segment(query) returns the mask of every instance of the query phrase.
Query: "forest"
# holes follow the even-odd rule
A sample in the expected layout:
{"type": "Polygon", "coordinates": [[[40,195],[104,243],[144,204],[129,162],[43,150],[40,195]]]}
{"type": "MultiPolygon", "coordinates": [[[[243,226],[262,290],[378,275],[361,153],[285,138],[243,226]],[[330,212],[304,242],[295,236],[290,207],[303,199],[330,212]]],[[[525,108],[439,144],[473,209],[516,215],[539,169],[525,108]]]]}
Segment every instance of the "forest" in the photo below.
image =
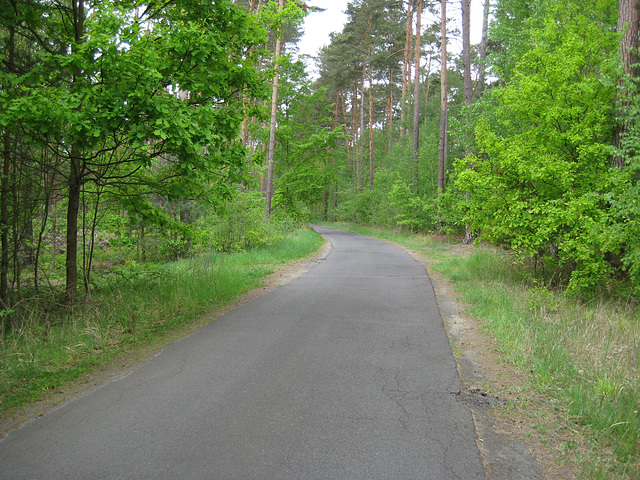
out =
{"type": "MultiPolygon", "coordinates": [[[[640,89],[638,78],[639,4],[628,0],[480,0],[482,18],[471,18],[471,0],[351,0],[346,7],[346,23],[313,58],[299,54],[306,17],[322,9],[322,2],[295,0],[0,0],[0,169],[0,411],[21,407],[130,349],[148,345],[204,315],[260,285],[260,279],[276,266],[314,253],[323,241],[307,229],[309,222],[335,222],[486,247],[509,254],[509,278],[520,268],[529,283],[522,297],[506,295],[491,307],[492,313],[509,301],[522,304],[508,314],[505,330],[527,365],[533,364],[521,342],[529,334],[539,345],[543,365],[526,367],[556,396],[562,376],[571,395],[567,423],[601,424],[596,437],[607,438],[627,478],[635,478],[640,452],[637,404],[637,303],[640,290],[640,89]],[[605,298],[622,303],[625,330],[613,340],[614,316],[599,308],[605,298]],[[581,307],[570,322],[557,321],[566,299],[581,307]],[[471,44],[471,23],[482,26],[480,43],[471,44]],[[560,357],[552,368],[546,354],[560,357]],[[571,334],[583,341],[572,348],[571,334]]],[[[468,267],[448,266],[475,288],[495,270],[483,270],[473,257],[468,267]]],[[[476,295],[477,303],[493,301],[484,290],[476,295]]]]}
{"type": "Polygon", "coordinates": [[[3,46],[0,76],[0,122],[3,137],[0,194],[0,298],[7,323],[25,298],[53,296],[71,305],[100,287],[101,273],[120,263],[182,258],[207,250],[234,251],[265,243],[282,230],[313,219],[347,221],[459,236],[467,243],[481,241],[509,249],[567,291],[590,297],[604,288],[635,296],[640,283],[638,184],[636,55],[638,36],[637,6],[634,2],[514,0],[485,1],[481,44],[470,45],[470,2],[356,0],[347,5],[348,22],[312,60],[296,55],[304,18],[314,7],[295,1],[174,0],[157,4],[134,1],[89,2],[81,0],[4,1],[0,18],[3,46]],[[315,61],[320,74],[312,79],[307,72],[309,62],[315,61]]]}
{"type": "Polygon", "coordinates": [[[545,276],[549,285],[559,286],[578,296],[592,296],[605,289],[636,295],[638,286],[637,145],[636,121],[638,16],[636,2],[529,1],[505,0],[486,2],[482,44],[469,45],[469,4],[424,3],[370,2],[352,2],[347,25],[320,54],[321,75],[318,82],[335,105],[334,123],[343,125],[346,141],[346,159],[336,159],[334,189],[328,189],[325,215],[339,219],[457,235],[466,242],[481,241],[508,249],[545,276]],[[421,14],[435,22],[421,25],[421,14]],[[461,53],[447,53],[461,43],[461,53]]]}

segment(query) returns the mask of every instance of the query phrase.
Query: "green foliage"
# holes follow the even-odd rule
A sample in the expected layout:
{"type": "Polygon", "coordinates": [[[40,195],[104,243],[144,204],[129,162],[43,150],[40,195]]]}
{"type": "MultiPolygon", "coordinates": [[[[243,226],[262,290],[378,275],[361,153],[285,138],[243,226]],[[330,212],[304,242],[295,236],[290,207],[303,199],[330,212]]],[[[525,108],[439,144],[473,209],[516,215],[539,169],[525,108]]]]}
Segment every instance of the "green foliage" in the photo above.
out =
{"type": "Polygon", "coordinates": [[[397,179],[388,195],[391,207],[398,210],[394,218],[398,226],[407,228],[412,232],[422,231],[422,232],[435,230],[436,224],[436,208],[432,201],[426,201],[415,195],[407,184],[397,179]]]}
{"type": "Polygon", "coordinates": [[[462,212],[465,204],[468,200],[467,196],[459,191],[454,187],[450,187],[443,193],[437,196],[435,200],[439,233],[446,235],[463,235],[468,224],[464,221],[464,216],[462,212]]]}
{"type": "MultiPolygon", "coordinates": [[[[55,4],[39,0],[15,3],[0,11],[0,35],[7,57],[0,65],[0,122],[7,151],[3,157],[9,177],[1,195],[3,231],[26,232],[10,236],[7,252],[34,251],[36,264],[45,250],[47,230],[68,229],[66,251],[68,301],[75,299],[77,269],[83,270],[87,291],[95,230],[111,228],[99,222],[109,202],[123,204],[132,220],[126,229],[136,241],[118,234],[114,240],[137,247],[140,259],[149,254],[173,257],[189,253],[193,233],[186,211],[169,212],[174,205],[198,198],[215,204],[240,182],[247,183],[251,169],[238,134],[245,115],[261,118],[261,101],[269,90],[258,67],[267,39],[267,31],[254,15],[230,0],[214,1],[188,0],[148,5],[141,9],[138,2],[83,2],[55,4]],[[56,217],[56,229],[50,227],[50,209],[58,207],[66,196],[68,225],[56,217]],[[169,243],[149,251],[146,240],[161,233],[169,243]],[[76,252],[75,235],[82,235],[80,256],[76,252]],[[23,219],[13,213],[19,211],[26,212],[23,219]],[[79,216],[82,232],[74,225],[79,216]],[[39,232],[34,232],[34,220],[39,226],[39,232]],[[33,178],[31,185],[20,179],[33,178]]],[[[22,260],[16,253],[12,269],[5,261],[0,270],[15,277],[8,283],[21,286],[22,276],[33,279],[33,290],[39,289],[38,279],[43,263],[34,265],[32,278],[22,274],[19,262],[29,266],[33,259],[22,260]]],[[[4,290],[0,294],[3,303],[12,303],[4,290]]]]}
{"type": "Polygon", "coordinates": [[[623,90],[628,97],[629,103],[625,108],[627,130],[622,139],[620,150],[612,152],[617,155],[621,155],[624,160],[624,168],[613,172],[612,179],[614,186],[607,198],[611,206],[611,214],[614,220],[607,228],[607,237],[609,250],[613,252],[619,252],[619,260],[632,281],[636,296],[640,291],[640,246],[637,241],[640,236],[640,173],[640,129],[639,125],[640,113],[640,92],[636,84],[632,79],[626,78],[623,90]]]}
{"type": "Polygon", "coordinates": [[[456,189],[470,193],[470,200],[460,204],[473,228],[481,231],[483,238],[495,244],[505,246],[570,271],[569,288],[577,292],[589,293],[598,287],[612,270],[605,258],[608,248],[605,231],[610,221],[608,195],[614,181],[609,167],[611,134],[610,111],[615,91],[609,79],[615,77],[612,68],[617,36],[602,23],[607,17],[601,10],[578,11],[579,5],[565,3],[550,7],[542,26],[528,31],[533,43],[516,64],[511,82],[494,90],[485,105],[485,113],[476,126],[477,155],[456,162],[456,189]]]}
{"type": "Polygon", "coordinates": [[[341,127],[333,125],[330,116],[332,105],[327,101],[324,88],[312,91],[302,67],[299,63],[285,65],[281,86],[279,90],[282,107],[279,112],[276,136],[277,146],[275,153],[276,167],[275,193],[272,202],[272,206],[276,212],[281,211],[300,220],[309,220],[313,206],[322,205],[326,200],[330,191],[337,180],[335,157],[341,152],[341,143],[345,137],[341,127]]]}
{"type": "Polygon", "coordinates": [[[210,236],[212,246],[217,250],[224,252],[244,251],[278,239],[277,235],[272,235],[270,224],[266,223],[264,217],[265,199],[257,192],[240,192],[222,206],[216,215],[211,218],[203,220],[201,226],[210,236]]]}

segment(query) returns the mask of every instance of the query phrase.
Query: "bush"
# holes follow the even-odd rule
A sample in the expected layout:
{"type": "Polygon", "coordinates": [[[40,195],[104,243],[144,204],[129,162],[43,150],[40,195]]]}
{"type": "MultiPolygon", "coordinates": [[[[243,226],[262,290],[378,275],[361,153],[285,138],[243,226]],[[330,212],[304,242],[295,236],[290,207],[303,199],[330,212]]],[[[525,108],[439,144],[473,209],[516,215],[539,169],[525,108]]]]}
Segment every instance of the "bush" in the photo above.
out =
{"type": "Polygon", "coordinates": [[[393,216],[397,226],[409,228],[408,229],[413,232],[421,231],[425,232],[434,230],[437,223],[435,206],[433,202],[428,200],[424,200],[412,192],[409,186],[404,182],[397,180],[388,194],[390,205],[398,212],[393,216]]]}

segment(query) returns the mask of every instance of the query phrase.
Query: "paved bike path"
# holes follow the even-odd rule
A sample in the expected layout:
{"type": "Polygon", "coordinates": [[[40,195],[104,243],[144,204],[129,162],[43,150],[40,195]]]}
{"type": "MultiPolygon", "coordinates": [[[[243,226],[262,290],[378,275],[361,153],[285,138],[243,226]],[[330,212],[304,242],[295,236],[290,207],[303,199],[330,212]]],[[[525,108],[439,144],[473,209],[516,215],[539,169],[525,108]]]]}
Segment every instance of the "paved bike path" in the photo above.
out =
{"type": "Polygon", "coordinates": [[[484,479],[471,412],[455,398],[461,388],[455,364],[430,281],[423,267],[397,246],[370,238],[326,227],[314,227],[333,242],[328,256],[294,281],[236,309],[169,347],[127,376],[23,426],[0,441],[0,479],[364,479],[484,479]]]}

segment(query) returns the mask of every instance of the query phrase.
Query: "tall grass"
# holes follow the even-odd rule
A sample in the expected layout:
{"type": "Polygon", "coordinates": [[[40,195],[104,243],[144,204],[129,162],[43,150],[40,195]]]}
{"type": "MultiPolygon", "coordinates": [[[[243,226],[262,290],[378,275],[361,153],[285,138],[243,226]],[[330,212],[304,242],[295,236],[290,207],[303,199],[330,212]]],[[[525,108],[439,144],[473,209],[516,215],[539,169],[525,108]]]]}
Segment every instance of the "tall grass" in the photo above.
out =
{"type": "Polygon", "coordinates": [[[473,305],[472,311],[498,340],[510,361],[532,372],[531,381],[538,390],[553,398],[564,408],[572,421],[588,428],[599,449],[612,449],[618,461],[609,464],[596,462],[588,466],[584,474],[596,478],[611,478],[612,473],[618,478],[640,478],[640,322],[638,312],[633,304],[613,298],[597,298],[586,302],[540,286],[536,279],[501,255],[479,251],[469,257],[442,261],[435,267],[447,276],[456,280],[457,287],[463,294],[463,299],[473,305]]]}
{"type": "Polygon", "coordinates": [[[141,265],[133,263],[121,266],[110,275],[110,279],[101,285],[98,293],[71,309],[40,299],[32,299],[20,306],[11,330],[0,332],[0,412],[7,413],[25,403],[40,399],[48,392],[114,358],[117,354],[151,344],[173,331],[182,328],[206,314],[233,301],[246,292],[260,285],[264,277],[281,265],[314,254],[323,242],[322,237],[309,230],[301,230],[283,236],[278,240],[245,253],[224,254],[212,252],[190,259],[159,265],[141,265]]]}

